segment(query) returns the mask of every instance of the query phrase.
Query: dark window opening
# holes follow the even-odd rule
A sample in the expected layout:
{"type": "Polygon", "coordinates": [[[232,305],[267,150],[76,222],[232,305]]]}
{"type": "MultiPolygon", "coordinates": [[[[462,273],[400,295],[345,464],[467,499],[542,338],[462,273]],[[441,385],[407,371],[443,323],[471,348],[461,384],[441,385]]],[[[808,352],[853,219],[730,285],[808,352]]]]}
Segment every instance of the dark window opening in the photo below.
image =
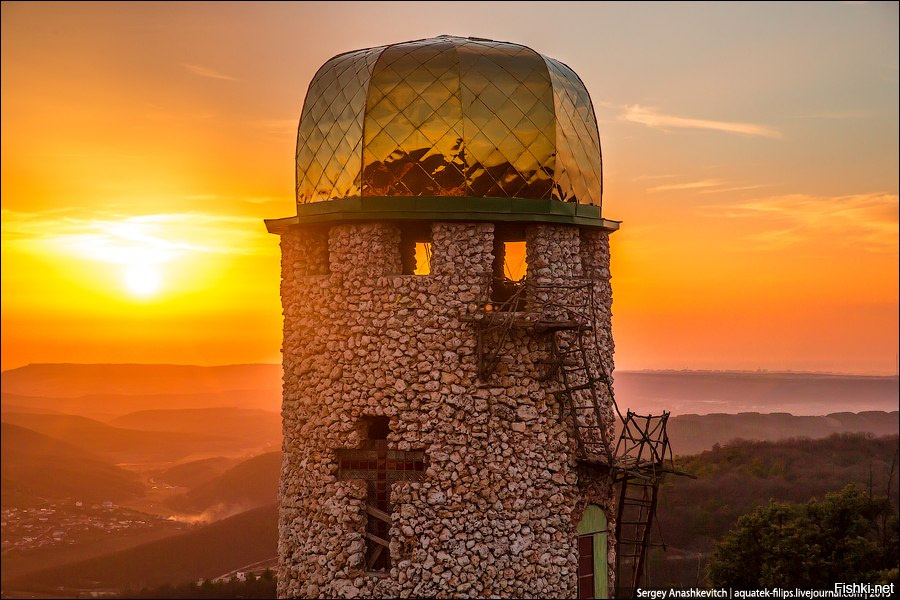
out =
{"type": "Polygon", "coordinates": [[[429,275],[431,270],[431,251],[432,247],[430,227],[419,225],[408,225],[401,228],[400,255],[403,275],[429,275]]]}
{"type": "Polygon", "coordinates": [[[520,240],[506,240],[495,238],[493,252],[493,282],[491,294],[491,302],[494,309],[499,310],[519,311],[525,309],[525,296],[520,291],[523,284],[527,268],[525,242],[520,240]]]}
{"type": "Polygon", "coordinates": [[[366,439],[371,440],[386,440],[390,431],[389,424],[389,418],[385,416],[368,416],[361,419],[366,428],[366,439]]]}

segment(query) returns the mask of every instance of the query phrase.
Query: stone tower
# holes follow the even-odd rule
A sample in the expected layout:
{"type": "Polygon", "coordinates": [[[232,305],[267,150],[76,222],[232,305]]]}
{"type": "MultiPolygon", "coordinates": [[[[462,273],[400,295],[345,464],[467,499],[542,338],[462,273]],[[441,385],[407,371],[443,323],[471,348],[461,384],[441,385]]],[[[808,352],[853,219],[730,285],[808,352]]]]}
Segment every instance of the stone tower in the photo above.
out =
{"type": "Polygon", "coordinates": [[[610,381],[613,364],[608,236],[619,224],[601,216],[601,145],[590,97],[578,76],[562,63],[519,45],[476,38],[439,37],[344,53],[324,63],[311,82],[302,111],[296,154],[297,216],[267,221],[268,230],[281,236],[284,326],[283,459],[280,489],[279,597],[603,597],[613,589],[615,549],[611,438],[615,416],[610,381]]]}

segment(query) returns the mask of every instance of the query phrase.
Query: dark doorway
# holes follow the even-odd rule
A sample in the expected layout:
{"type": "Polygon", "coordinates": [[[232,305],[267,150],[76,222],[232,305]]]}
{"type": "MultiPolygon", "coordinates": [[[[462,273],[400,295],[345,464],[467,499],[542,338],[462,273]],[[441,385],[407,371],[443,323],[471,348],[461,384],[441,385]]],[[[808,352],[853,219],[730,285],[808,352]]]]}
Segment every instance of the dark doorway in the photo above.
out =
{"type": "Polygon", "coordinates": [[[607,521],[605,513],[597,505],[589,505],[577,527],[578,533],[578,565],[577,572],[578,598],[608,598],[607,559],[607,544],[608,540],[607,521]]]}

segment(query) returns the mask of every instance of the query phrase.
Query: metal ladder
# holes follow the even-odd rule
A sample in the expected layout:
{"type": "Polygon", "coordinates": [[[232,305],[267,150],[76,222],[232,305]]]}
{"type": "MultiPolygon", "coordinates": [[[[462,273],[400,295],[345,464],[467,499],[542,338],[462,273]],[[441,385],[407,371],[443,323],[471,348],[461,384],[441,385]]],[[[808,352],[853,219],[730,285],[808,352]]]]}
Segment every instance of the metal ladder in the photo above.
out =
{"type": "Polygon", "coordinates": [[[583,338],[587,327],[577,327],[568,336],[561,330],[553,333],[551,340],[551,350],[555,363],[560,388],[553,391],[559,402],[561,411],[567,410],[571,416],[577,445],[581,457],[586,460],[599,460],[609,466],[614,465],[615,457],[605,424],[609,417],[604,418],[600,390],[605,387],[612,395],[610,381],[604,372],[596,373],[592,370],[583,338]]]}

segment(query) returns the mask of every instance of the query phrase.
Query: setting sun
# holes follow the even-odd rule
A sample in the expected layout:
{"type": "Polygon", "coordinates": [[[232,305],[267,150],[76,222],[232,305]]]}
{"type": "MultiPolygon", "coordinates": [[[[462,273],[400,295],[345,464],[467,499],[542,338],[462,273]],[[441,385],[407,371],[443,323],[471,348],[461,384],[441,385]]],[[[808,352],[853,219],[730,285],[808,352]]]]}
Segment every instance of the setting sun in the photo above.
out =
{"type": "MultiPolygon", "coordinates": [[[[443,33],[503,40],[542,50],[578,72],[593,100],[603,152],[603,217],[623,222],[611,239],[617,369],[788,369],[894,374],[897,349],[897,3],[823,3],[777,6],[672,4],[661,8],[594,3],[562,8],[550,3],[530,3],[523,22],[506,19],[509,3],[484,3],[475,29],[469,12],[451,4],[432,4],[413,20],[375,3],[354,4],[346,16],[336,4],[206,4],[170,5],[3,2],[3,14],[3,339],[3,368],[48,361],[279,362],[282,330],[279,238],[267,233],[262,219],[294,214],[297,130],[306,87],[324,61],[350,49],[416,39],[443,33]],[[236,33],[255,53],[232,53],[236,33]],[[601,57],[628,55],[627,65],[601,57]]],[[[524,266],[522,250],[510,248],[507,274],[515,279],[524,266]]],[[[428,263],[423,244],[417,266],[428,263]]]]}
{"type": "Polygon", "coordinates": [[[124,276],[124,281],[127,289],[134,295],[140,297],[148,297],[154,295],[159,291],[161,282],[160,274],[156,268],[150,265],[142,264],[136,264],[126,268],[124,276]]]}

